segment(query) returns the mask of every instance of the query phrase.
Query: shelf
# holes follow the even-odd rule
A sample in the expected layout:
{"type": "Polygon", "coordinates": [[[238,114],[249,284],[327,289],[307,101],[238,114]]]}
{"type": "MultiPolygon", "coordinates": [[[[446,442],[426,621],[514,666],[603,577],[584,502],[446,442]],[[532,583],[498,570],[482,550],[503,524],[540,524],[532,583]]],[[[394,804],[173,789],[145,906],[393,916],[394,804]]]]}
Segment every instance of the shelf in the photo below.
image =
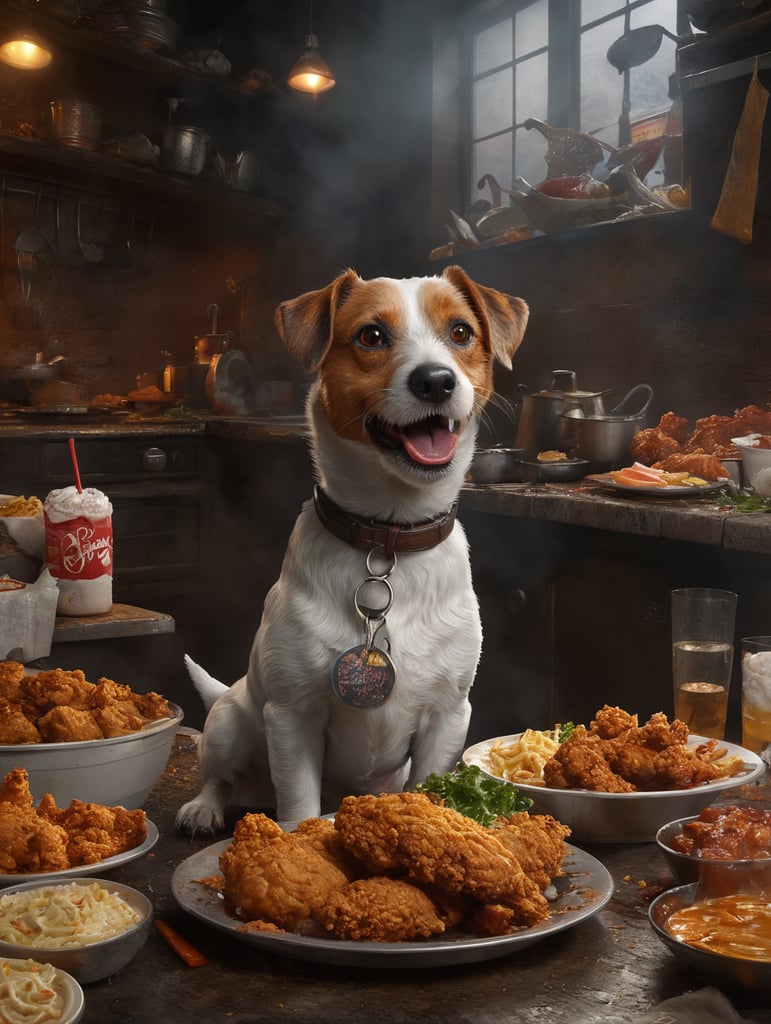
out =
{"type": "Polygon", "coordinates": [[[226,217],[235,221],[245,220],[249,225],[279,221],[285,210],[284,205],[258,196],[239,192],[196,179],[182,177],[90,151],[71,148],[47,141],[0,134],[0,174],[12,174],[44,181],[53,185],[120,197],[128,195],[152,209],[162,209],[165,218],[191,221],[210,217],[213,208],[226,217]]]}
{"type": "Polygon", "coordinates": [[[77,617],[56,616],[52,643],[145,636],[172,633],[175,629],[175,621],[170,615],[134,606],[122,604],[114,604],[111,612],[100,615],[77,617]]]}

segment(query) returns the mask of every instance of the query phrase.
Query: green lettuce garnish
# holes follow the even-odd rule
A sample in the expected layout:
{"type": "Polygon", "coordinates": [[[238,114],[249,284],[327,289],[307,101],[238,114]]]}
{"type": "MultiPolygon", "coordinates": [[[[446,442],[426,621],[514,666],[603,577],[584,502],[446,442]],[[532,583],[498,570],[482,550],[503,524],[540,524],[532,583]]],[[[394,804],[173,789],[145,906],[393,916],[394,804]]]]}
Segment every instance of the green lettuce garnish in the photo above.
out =
{"type": "Polygon", "coordinates": [[[533,803],[532,799],[523,795],[512,783],[492,778],[475,765],[464,764],[441,776],[432,773],[420,784],[415,787],[416,791],[439,797],[444,804],[486,826],[492,824],[498,816],[509,817],[515,813],[529,810],[533,803]]]}

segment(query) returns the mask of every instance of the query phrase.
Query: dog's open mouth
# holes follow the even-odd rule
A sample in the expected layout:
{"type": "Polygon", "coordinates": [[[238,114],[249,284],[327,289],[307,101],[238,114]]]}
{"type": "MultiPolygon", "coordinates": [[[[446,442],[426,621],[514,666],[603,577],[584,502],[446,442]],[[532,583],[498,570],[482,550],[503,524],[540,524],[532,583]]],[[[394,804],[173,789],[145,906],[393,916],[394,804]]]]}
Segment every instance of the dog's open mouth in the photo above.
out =
{"type": "Polygon", "coordinates": [[[404,426],[389,423],[376,417],[369,418],[366,425],[368,433],[373,442],[383,449],[403,450],[412,462],[425,467],[440,467],[450,463],[455,453],[459,438],[459,425],[457,421],[439,416],[432,416],[404,426]]]}

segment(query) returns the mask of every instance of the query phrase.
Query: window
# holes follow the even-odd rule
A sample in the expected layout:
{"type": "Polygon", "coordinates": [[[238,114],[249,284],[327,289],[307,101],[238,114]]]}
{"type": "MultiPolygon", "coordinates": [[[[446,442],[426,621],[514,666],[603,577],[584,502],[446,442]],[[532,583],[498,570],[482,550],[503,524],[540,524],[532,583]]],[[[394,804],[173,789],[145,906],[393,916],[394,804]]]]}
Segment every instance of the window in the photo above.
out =
{"type": "MultiPolygon", "coordinates": [[[[466,193],[472,203],[481,196],[476,184],[488,173],[506,186],[519,176],[536,185],[546,176],[546,140],[540,132],[522,126],[529,118],[586,132],[612,148],[664,131],[665,118],[671,107],[670,77],[675,71],[675,41],[667,34],[676,35],[676,3],[672,0],[507,0],[492,7],[488,3],[469,18],[465,39],[468,109],[466,193]],[[621,73],[608,62],[607,52],[612,43],[630,30],[648,25],[662,25],[661,46],[648,60],[621,73]]],[[[650,172],[649,185],[664,183],[662,167],[650,172]]]]}

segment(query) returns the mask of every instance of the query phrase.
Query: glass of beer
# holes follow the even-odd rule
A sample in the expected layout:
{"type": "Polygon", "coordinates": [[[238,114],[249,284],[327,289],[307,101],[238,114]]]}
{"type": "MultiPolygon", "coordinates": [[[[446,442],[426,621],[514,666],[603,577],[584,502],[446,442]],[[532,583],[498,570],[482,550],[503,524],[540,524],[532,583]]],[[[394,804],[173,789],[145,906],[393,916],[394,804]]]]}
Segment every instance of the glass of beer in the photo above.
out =
{"type": "Polygon", "coordinates": [[[756,636],[741,639],[742,707],[742,745],[748,749],[761,754],[771,743],[771,636],[756,636]]]}
{"type": "Polygon", "coordinates": [[[672,652],[675,717],[685,722],[693,734],[710,738],[723,739],[725,731],[727,705],[731,676],[737,595],[730,591],[706,588],[685,588],[671,591],[672,628],[672,652]]]}

